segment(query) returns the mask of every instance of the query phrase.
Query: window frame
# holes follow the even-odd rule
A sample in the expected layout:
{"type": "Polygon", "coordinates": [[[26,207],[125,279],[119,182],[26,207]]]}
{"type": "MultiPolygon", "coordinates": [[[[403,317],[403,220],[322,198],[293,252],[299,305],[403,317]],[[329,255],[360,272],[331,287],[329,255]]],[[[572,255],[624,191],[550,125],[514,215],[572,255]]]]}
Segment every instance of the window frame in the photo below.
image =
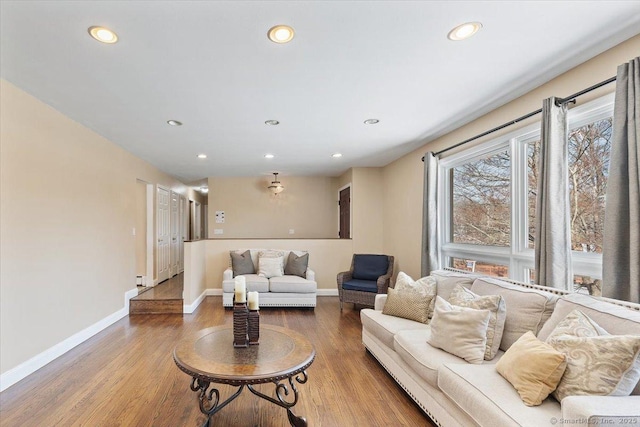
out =
{"type": "MultiPolygon", "coordinates": [[[[530,272],[534,267],[534,249],[529,247],[528,238],[528,144],[540,140],[540,119],[534,123],[526,125],[500,136],[480,143],[440,159],[438,170],[438,229],[438,267],[450,266],[453,258],[459,258],[507,265],[509,278],[524,282],[530,282],[530,272]],[[510,157],[511,178],[510,243],[508,247],[489,246],[461,243],[453,243],[453,198],[452,173],[453,169],[464,164],[490,156],[508,150],[510,157]]],[[[568,111],[568,129],[578,127],[613,115],[614,93],[610,93],[568,111]]],[[[602,254],[572,251],[572,267],[575,274],[601,279],[602,275],[602,254]]]]}

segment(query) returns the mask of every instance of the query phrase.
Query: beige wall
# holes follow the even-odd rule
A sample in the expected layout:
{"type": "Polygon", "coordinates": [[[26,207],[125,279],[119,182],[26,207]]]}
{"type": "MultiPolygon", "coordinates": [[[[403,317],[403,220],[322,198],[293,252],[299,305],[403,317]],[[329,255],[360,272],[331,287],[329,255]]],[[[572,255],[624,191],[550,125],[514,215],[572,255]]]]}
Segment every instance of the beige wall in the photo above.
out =
{"type": "Polygon", "coordinates": [[[274,176],[268,177],[210,177],[208,198],[209,208],[209,238],[331,238],[337,235],[337,220],[333,178],[325,177],[280,176],[279,179],[285,187],[284,191],[275,197],[267,188],[274,176]],[[225,211],[225,224],[216,224],[215,218],[215,211],[225,211]],[[219,235],[214,234],[214,229],[222,229],[225,234],[219,235]],[[289,234],[290,229],[294,229],[294,234],[289,234]]]}
{"type": "Polygon", "coordinates": [[[186,186],[5,81],[0,79],[0,261],[0,369],[2,374],[121,309],[125,292],[135,287],[136,265],[136,243],[132,231],[136,224],[137,179],[166,186],[178,192],[197,198],[186,186]]]}
{"type": "Polygon", "coordinates": [[[382,168],[352,168],[351,204],[352,226],[352,238],[354,242],[354,253],[383,253],[383,211],[384,193],[382,168]]]}
{"type": "Polygon", "coordinates": [[[147,247],[146,230],[147,232],[147,183],[138,180],[136,182],[135,205],[135,225],[136,234],[134,238],[135,242],[136,275],[146,276],[147,247]]]}
{"type": "MultiPolygon", "coordinates": [[[[618,66],[637,56],[640,52],[640,34],[590,60],[517,99],[452,132],[433,141],[384,167],[383,176],[385,200],[384,207],[384,251],[395,256],[398,261],[396,272],[402,270],[414,277],[420,276],[420,258],[423,179],[423,164],[420,159],[426,151],[438,151],[530,112],[541,108],[543,99],[553,96],[565,97],[604,80],[616,75],[618,66]]],[[[611,84],[578,99],[578,105],[615,90],[615,85],[611,84]]],[[[507,128],[502,134],[541,119],[536,117],[526,122],[507,128]]],[[[495,133],[488,138],[493,138],[501,134],[495,133]]]]}

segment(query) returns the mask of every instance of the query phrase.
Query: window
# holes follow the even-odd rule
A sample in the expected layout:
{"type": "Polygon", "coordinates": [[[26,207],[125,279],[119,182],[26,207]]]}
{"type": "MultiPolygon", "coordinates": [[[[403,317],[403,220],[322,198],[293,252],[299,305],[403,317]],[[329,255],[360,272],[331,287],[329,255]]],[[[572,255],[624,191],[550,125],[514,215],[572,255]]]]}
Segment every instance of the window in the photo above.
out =
{"type": "MultiPolygon", "coordinates": [[[[507,275],[516,280],[531,282],[535,279],[534,263],[536,198],[538,174],[537,167],[540,142],[540,122],[440,160],[439,178],[439,204],[441,261],[443,265],[499,276],[507,275]]],[[[574,284],[567,287],[584,292],[599,292],[602,260],[602,238],[604,223],[604,205],[608,173],[612,131],[613,94],[569,110],[568,160],[567,171],[569,178],[571,231],[573,255],[574,284]]]]}

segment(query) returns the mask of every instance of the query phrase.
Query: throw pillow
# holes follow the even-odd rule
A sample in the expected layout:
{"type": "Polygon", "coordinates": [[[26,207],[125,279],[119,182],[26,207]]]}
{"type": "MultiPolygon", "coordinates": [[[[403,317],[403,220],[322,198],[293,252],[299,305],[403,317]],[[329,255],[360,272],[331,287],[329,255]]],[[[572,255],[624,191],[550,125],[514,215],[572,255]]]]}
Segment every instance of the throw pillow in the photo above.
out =
{"type": "Polygon", "coordinates": [[[298,257],[292,250],[289,254],[287,262],[284,271],[284,275],[295,275],[306,279],[306,273],[308,265],[309,254],[307,253],[298,257]]]}
{"type": "Polygon", "coordinates": [[[555,350],[552,346],[543,342],[536,338],[533,332],[529,331],[523,335],[509,348],[496,365],[496,371],[514,386],[523,401],[528,406],[536,406],[541,404],[543,400],[547,398],[549,394],[555,390],[567,366],[566,358],[564,354],[555,350]]]}
{"type": "Polygon", "coordinates": [[[502,338],[506,317],[506,305],[504,299],[499,295],[489,295],[481,296],[474,293],[460,285],[456,285],[449,297],[449,302],[454,305],[471,308],[489,310],[491,314],[487,331],[487,340],[484,359],[489,361],[495,357],[499,349],[502,338]]]}
{"type": "Polygon", "coordinates": [[[430,276],[427,276],[414,281],[410,276],[403,272],[399,272],[394,287],[397,291],[416,293],[424,297],[428,297],[431,296],[428,312],[428,318],[432,318],[435,303],[436,287],[436,279],[430,276]]]}
{"type": "Polygon", "coordinates": [[[483,362],[487,338],[486,334],[491,314],[490,310],[480,310],[452,305],[437,295],[434,314],[431,323],[431,332],[428,343],[434,347],[438,348],[462,358],[470,363],[479,364],[483,362]]]}
{"type": "Polygon", "coordinates": [[[418,293],[412,292],[400,291],[393,288],[388,288],[388,295],[383,310],[383,314],[385,314],[408,319],[423,323],[428,323],[428,309],[431,302],[435,296],[424,296],[418,293]]]}
{"type": "Polygon", "coordinates": [[[267,278],[284,276],[284,253],[280,251],[260,251],[258,259],[258,275],[267,278]]]}
{"type": "Polygon", "coordinates": [[[251,258],[250,250],[246,250],[245,252],[241,253],[234,251],[230,252],[233,274],[233,278],[239,275],[250,274],[255,274],[255,268],[253,262],[251,258]]]}
{"type": "Polygon", "coordinates": [[[559,323],[546,340],[554,349],[563,353],[567,356],[567,368],[553,395],[559,402],[566,396],[578,395],[599,395],[626,396],[630,394],[640,379],[640,336],[634,335],[610,335],[585,314],[578,310],[573,310],[559,323]]]}

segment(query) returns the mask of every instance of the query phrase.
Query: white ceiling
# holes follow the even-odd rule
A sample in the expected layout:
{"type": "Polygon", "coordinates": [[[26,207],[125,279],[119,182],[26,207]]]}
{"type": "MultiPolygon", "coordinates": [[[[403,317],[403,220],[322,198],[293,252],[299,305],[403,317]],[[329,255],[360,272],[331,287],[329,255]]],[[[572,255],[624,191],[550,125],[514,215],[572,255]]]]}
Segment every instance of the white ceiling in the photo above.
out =
{"type": "Polygon", "coordinates": [[[278,171],[285,175],[337,175],[353,166],[383,166],[427,142],[515,98],[584,61],[640,32],[640,1],[539,1],[535,2],[437,1],[278,1],[0,1],[0,69],[2,77],[165,172],[189,182],[209,176],[256,176],[278,171]],[[451,42],[445,36],[456,24],[478,20],[485,26],[472,40],[451,42]],[[278,23],[294,26],[297,35],[291,43],[279,46],[266,39],[267,30],[278,23]],[[100,44],[88,36],[87,27],[105,25],[119,34],[117,45],[100,44]],[[184,122],[180,128],[165,124],[169,118],[184,122]],[[281,121],[278,127],[263,124],[269,118],[281,121]],[[378,125],[364,125],[367,118],[379,118],[378,125]],[[333,152],[343,152],[341,160],[330,157],[333,152]],[[198,153],[207,153],[207,160],[196,159],[198,153]],[[276,154],[273,160],[265,160],[264,153],[276,154]]]}

